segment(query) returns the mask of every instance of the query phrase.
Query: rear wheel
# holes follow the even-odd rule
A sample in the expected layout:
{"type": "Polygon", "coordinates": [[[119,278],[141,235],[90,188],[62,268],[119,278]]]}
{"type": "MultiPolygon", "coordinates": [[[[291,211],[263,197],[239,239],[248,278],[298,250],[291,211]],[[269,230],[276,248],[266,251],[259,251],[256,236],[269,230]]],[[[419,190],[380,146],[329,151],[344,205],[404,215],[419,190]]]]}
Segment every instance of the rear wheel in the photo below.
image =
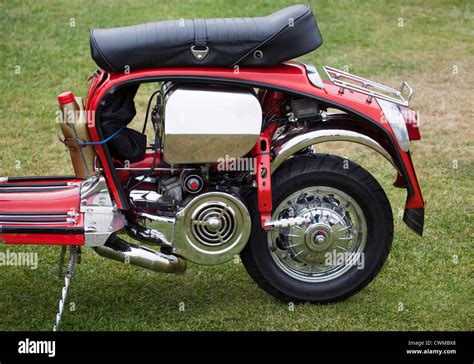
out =
{"type": "Polygon", "coordinates": [[[273,203],[274,209],[271,217],[276,220],[298,217],[305,219],[306,224],[301,226],[290,226],[266,232],[260,227],[259,216],[255,198],[249,200],[254,218],[251,239],[241,254],[242,260],[248,272],[261,288],[276,297],[288,301],[306,301],[324,303],[342,300],[354,294],[363,288],[377,275],[386,259],[392,242],[393,234],[393,219],[389,202],[381,186],[368,172],[358,165],[333,155],[295,156],[277,170],[272,178],[273,203]]]}

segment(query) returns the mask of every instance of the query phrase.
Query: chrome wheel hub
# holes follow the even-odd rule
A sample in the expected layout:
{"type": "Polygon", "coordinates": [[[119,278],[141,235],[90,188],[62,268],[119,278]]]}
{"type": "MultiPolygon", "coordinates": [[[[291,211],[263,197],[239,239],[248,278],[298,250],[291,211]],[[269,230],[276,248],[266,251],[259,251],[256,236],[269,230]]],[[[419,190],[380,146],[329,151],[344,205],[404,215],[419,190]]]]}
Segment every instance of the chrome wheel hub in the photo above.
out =
{"type": "Polygon", "coordinates": [[[333,240],[333,235],[331,226],[324,224],[313,224],[308,227],[304,233],[304,243],[306,248],[313,252],[323,252],[327,250],[332,244],[333,240]]]}
{"type": "Polygon", "coordinates": [[[367,226],[365,217],[360,207],[354,199],[340,190],[330,187],[321,186],[303,189],[294,193],[286,199],[276,208],[272,218],[276,220],[280,219],[300,217],[308,222],[303,226],[293,225],[268,232],[268,244],[273,259],[282,270],[289,275],[299,280],[313,282],[327,281],[339,277],[352,267],[365,246],[367,235],[367,226]]]}

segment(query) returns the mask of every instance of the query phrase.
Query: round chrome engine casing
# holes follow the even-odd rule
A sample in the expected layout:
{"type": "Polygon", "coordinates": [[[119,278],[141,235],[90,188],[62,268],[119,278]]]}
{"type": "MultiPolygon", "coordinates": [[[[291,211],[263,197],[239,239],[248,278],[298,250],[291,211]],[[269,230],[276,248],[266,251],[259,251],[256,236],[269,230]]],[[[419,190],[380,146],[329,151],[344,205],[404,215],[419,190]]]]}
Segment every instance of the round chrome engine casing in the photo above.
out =
{"type": "Polygon", "coordinates": [[[177,219],[175,229],[175,241],[176,253],[194,263],[205,265],[211,265],[220,264],[232,259],[235,255],[240,253],[248,241],[251,229],[251,219],[247,208],[238,197],[224,192],[207,192],[196,197],[177,213],[177,219]]]}

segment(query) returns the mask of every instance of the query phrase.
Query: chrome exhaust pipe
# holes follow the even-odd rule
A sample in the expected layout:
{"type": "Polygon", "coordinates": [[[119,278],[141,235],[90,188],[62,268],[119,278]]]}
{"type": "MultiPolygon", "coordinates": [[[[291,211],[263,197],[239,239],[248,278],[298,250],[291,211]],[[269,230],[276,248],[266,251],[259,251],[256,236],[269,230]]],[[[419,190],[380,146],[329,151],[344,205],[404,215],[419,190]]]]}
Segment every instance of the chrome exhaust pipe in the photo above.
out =
{"type": "Polygon", "coordinates": [[[187,268],[187,263],[185,259],[174,255],[167,255],[157,251],[130,243],[122,239],[116,237],[109,240],[104,246],[96,247],[94,249],[100,256],[127,264],[134,265],[157,272],[166,273],[183,273],[187,268]]]}

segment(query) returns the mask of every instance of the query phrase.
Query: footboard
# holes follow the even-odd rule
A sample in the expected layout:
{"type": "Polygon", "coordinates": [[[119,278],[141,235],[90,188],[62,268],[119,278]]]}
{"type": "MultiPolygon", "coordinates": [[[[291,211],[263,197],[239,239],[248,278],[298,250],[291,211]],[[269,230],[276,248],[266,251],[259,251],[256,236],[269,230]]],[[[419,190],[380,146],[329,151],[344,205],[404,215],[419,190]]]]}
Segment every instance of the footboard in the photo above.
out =
{"type": "Polygon", "coordinates": [[[60,245],[84,245],[84,220],[83,215],[80,211],[80,189],[82,180],[72,177],[17,177],[9,178],[5,177],[0,180],[0,240],[8,244],[37,244],[60,245]]]}

